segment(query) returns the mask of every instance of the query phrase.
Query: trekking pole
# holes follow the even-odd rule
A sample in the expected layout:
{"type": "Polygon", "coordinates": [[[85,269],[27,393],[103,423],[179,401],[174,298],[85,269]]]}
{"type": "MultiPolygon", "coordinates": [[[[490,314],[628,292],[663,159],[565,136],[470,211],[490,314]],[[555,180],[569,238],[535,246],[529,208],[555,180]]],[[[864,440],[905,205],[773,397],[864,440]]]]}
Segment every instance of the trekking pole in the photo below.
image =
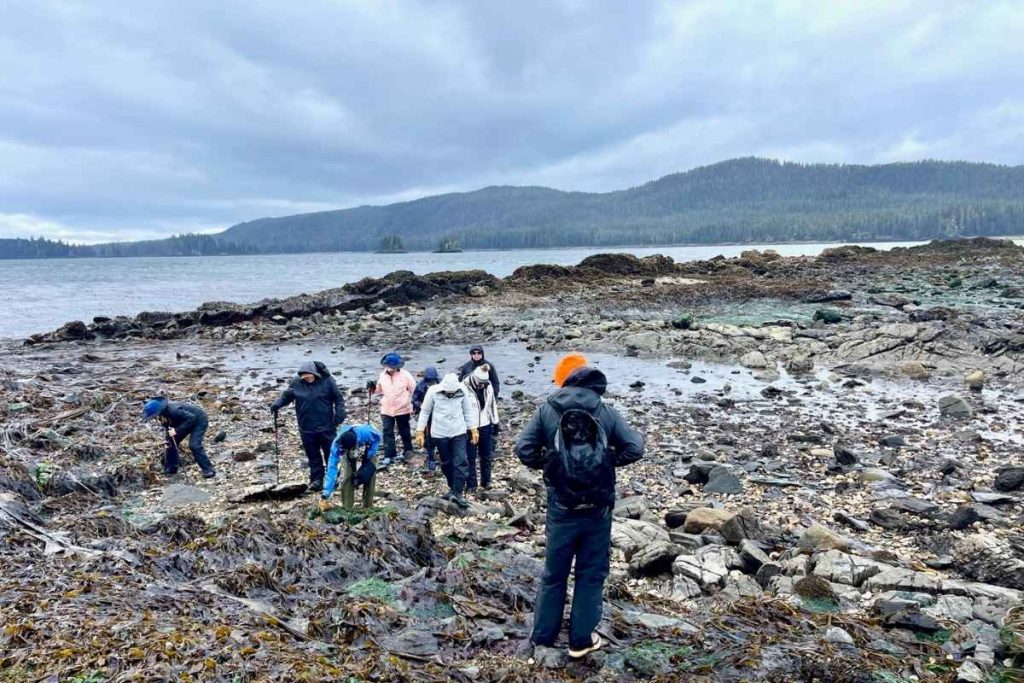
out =
{"type": "Polygon", "coordinates": [[[277,414],[273,413],[273,427],[275,446],[275,461],[276,485],[280,487],[280,459],[279,436],[277,414]]]}

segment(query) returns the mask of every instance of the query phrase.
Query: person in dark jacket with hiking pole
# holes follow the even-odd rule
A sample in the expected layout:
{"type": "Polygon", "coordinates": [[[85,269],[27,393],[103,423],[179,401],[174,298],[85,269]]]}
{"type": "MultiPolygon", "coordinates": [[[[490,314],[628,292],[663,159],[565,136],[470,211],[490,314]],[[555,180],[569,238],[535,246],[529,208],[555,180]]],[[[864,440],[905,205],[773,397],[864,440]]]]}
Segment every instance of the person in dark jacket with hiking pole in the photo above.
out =
{"type": "Polygon", "coordinates": [[[575,558],[575,583],[569,627],[569,657],[577,659],[600,648],[603,643],[596,630],[602,615],[603,587],[609,571],[612,510],[615,500],[615,468],[637,462],[643,456],[644,442],[642,435],[628,425],[619,413],[602,401],[608,381],[601,371],[587,366],[585,358],[579,354],[568,354],[555,367],[555,383],[561,387],[541,405],[520,436],[516,448],[517,457],[526,467],[543,470],[547,493],[545,567],[536,603],[531,641],[536,646],[553,647],[560,633],[570,570],[575,558]]]}
{"type": "Polygon", "coordinates": [[[168,401],[165,397],[159,396],[146,401],[143,407],[143,421],[157,419],[165,428],[169,440],[164,465],[164,473],[169,476],[176,474],[179,466],[179,447],[187,436],[189,448],[205,479],[216,476],[214,468],[203,447],[203,440],[209,424],[207,414],[200,406],[191,404],[168,401]]]}
{"type": "Polygon", "coordinates": [[[461,366],[458,377],[460,381],[464,381],[474,370],[486,363],[488,366],[488,378],[496,400],[500,394],[500,384],[496,370],[492,362],[485,359],[483,346],[477,345],[470,348],[470,360],[461,366]]]}
{"type": "Polygon", "coordinates": [[[302,445],[308,461],[310,483],[307,490],[317,492],[322,490],[326,464],[337,427],[343,423],[346,415],[344,399],[334,379],[325,365],[319,362],[308,361],[301,364],[296,377],[270,407],[276,425],[277,416],[281,408],[293,402],[296,406],[296,414],[302,445]]]}

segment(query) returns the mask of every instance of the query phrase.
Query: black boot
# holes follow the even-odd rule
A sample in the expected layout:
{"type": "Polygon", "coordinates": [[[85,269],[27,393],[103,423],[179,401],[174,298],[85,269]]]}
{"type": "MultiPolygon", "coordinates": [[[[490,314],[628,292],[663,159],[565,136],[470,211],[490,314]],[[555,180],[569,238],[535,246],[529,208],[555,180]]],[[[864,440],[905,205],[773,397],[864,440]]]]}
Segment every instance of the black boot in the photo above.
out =
{"type": "Polygon", "coordinates": [[[307,492],[314,493],[318,493],[322,491],[323,483],[321,479],[316,479],[311,481],[307,487],[307,492]]]}

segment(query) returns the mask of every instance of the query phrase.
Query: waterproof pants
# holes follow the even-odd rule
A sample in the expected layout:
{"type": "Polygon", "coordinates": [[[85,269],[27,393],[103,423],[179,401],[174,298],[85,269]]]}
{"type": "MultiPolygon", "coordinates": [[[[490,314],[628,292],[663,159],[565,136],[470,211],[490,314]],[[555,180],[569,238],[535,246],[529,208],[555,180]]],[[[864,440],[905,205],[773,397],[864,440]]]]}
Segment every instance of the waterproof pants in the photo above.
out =
{"type": "MultiPolygon", "coordinates": [[[[343,461],[341,475],[342,482],[341,489],[341,498],[343,507],[350,510],[354,508],[354,500],[355,494],[353,480],[355,474],[358,469],[358,461],[347,457],[342,457],[343,461]]],[[[369,482],[363,487],[362,500],[362,507],[366,509],[371,508],[375,490],[376,472],[369,482]]]]}
{"type": "Polygon", "coordinates": [[[592,645],[591,634],[601,620],[604,582],[609,573],[612,512],[610,507],[581,510],[568,510],[549,502],[546,520],[546,546],[545,567],[535,608],[532,641],[535,645],[554,646],[561,629],[570,569],[575,558],[575,579],[569,626],[569,648],[582,649],[592,645]]]}
{"type": "Polygon", "coordinates": [[[468,474],[468,463],[466,446],[469,438],[465,433],[453,437],[443,438],[434,437],[440,459],[442,471],[445,477],[451,493],[459,496],[463,494],[468,474]]]}
{"type": "Polygon", "coordinates": [[[316,432],[300,432],[301,442],[308,461],[310,477],[310,482],[322,482],[325,474],[325,464],[329,460],[331,447],[334,436],[333,430],[316,432]]]}
{"type": "Polygon", "coordinates": [[[412,438],[410,424],[411,415],[407,414],[394,417],[382,414],[382,428],[385,453],[385,457],[390,460],[394,460],[396,456],[396,446],[394,430],[397,425],[403,447],[403,452],[409,452],[413,450],[412,438]]]}
{"type": "Polygon", "coordinates": [[[492,436],[492,425],[486,425],[478,429],[479,435],[478,444],[469,443],[467,447],[468,467],[469,472],[466,487],[468,491],[475,491],[478,485],[477,466],[479,462],[479,484],[485,488],[490,488],[492,470],[494,442],[492,436]]]}
{"type": "MultiPolygon", "coordinates": [[[[174,438],[175,442],[179,447],[187,435],[189,448],[197,464],[203,472],[213,472],[214,468],[205,451],[203,444],[203,440],[208,427],[208,419],[201,419],[189,434],[177,434],[174,438]]],[[[179,448],[168,448],[164,471],[169,474],[173,474],[177,472],[179,465],[179,448]]]]}

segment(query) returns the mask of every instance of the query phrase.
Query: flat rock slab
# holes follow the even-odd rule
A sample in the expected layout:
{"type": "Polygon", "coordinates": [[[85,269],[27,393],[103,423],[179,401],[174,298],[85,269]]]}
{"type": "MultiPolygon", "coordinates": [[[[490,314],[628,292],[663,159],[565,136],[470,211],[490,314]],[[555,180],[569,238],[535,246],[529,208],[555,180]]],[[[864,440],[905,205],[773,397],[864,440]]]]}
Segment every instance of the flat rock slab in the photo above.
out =
{"type": "Polygon", "coordinates": [[[210,501],[212,497],[210,493],[202,489],[192,486],[180,484],[171,484],[165,488],[164,492],[161,498],[161,504],[168,507],[177,507],[192,504],[204,503],[210,501]]]}

